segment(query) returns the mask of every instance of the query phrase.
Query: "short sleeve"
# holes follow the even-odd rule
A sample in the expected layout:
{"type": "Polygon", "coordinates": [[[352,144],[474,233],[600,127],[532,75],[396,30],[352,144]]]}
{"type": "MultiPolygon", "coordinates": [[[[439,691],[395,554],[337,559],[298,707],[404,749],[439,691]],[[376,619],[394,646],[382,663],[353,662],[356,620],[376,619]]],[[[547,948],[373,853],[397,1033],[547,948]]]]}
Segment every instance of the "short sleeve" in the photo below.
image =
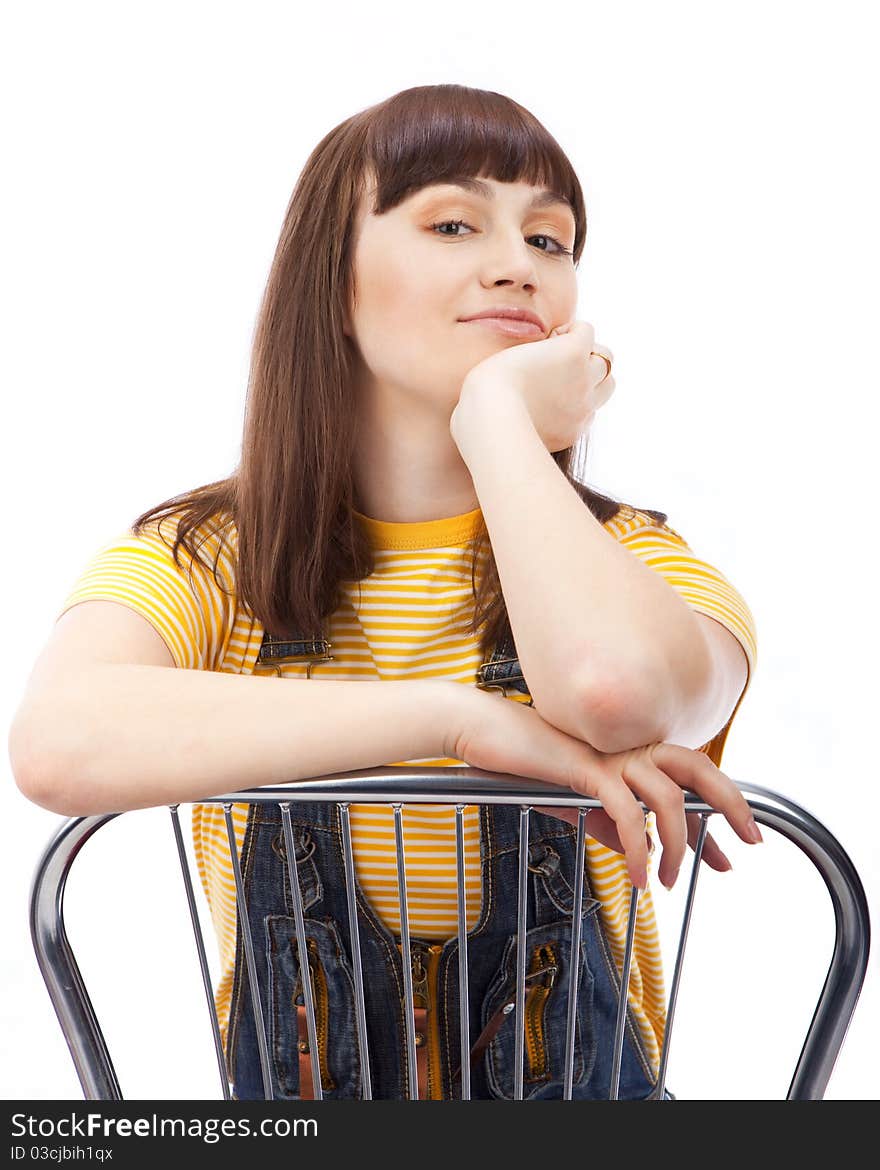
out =
{"type": "Polygon", "coordinates": [[[757,631],[753,613],[741,594],[720,569],[696,555],[681,535],[667,524],[658,524],[654,518],[638,512],[634,521],[624,522],[615,534],[621,543],[662,576],[694,609],[711,617],[727,628],[742,646],[747,662],[747,678],[736,706],[726,727],[704,748],[717,764],[730,726],[752,679],[757,661],[757,631]]]}
{"type": "MultiPolygon", "coordinates": [[[[178,548],[179,568],[171,554],[176,526],[171,518],[162,518],[160,536],[157,522],[150,522],[138,536],[130,530],[104,545],[88,562],[65,599],[55,621],[74,605],[87,600],[111,600],[127,605],[147,619],[164,640],[178,668],[219,670],[234,615],[234,604],[217,583],[210,569],[192,557],[182,545],[178,548]]],[[[201,547],[197,537],[194,543],[209,566],[214,563],[209,540],[201,547]]]]}
{"type": "Polygon", "coordinates": [[[746,654],[750,677],[757,661],[757,634],[754,616],[742,595],[718,568],[697,556],[681,535],[667,525],[659,525],[653,522],[637,526],[620,537],[620,542],[656,571],[695,609],[719,621],[737,638],[746,654]]]}

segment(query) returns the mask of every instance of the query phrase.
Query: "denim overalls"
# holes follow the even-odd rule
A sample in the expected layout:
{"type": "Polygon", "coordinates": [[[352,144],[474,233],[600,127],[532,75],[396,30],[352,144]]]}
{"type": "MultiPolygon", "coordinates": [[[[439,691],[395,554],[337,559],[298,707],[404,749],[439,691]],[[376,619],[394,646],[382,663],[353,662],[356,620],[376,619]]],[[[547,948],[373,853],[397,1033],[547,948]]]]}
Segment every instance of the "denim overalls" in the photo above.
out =
{"type": "MultiPolygon", "coordinates": [[[[341,823],[337,804],[290,801],[290,811],[313,982],[323,1097],[359,1098],[362,1094],[341,823]]],[[[533,810],[529,817],[529,871],[526,964],[526,1031],[523,1097],[528,1099],[563,1097],[576,830],[565,822],[533,810]]],[[[299,1059],[296,1004],[304,1003],[279,805],[255,804],[250,809],[241,855],[241,866],[266,1028],[275,1099],[299,1098],[299,1059]]],[[[467,936],[471,1046],[494,1015],[515,996],[516,968],[519,807],[489,804],[480,809],[482,900],[480,919],[467,936]]],[[[378,918],[357,884],[357,901],[372,1097],[408,1098],[403,975],[400,941],[378,918]]],[[[609,1096],[619,981],[595,901],[585,881],[572,1098],[601,1100],[609,1096]]],[[[413,962],[430,980],[429,1000],[436,1020],[430,1081],[432,1097],[460,1097],[458,938],[443,941],[410,939],[413,962]]],[[[239,927],[226,1055],[229,1074],[237,1099],[264,1099],[262,1076],[241,934],[239,927]]],[[[515,1012],[510,1011],[470,1073],[473,1099],[514,1099],[515,1012]]],[[[656,1083],[637,1023],[628,1007],[619,1084],[619,1099],[649,1098],[656,1083]]],[[[509,632],[478,673],[478,685],[527,691],[509,632]]],[[[258,662],[320,661],[329,658],[325,639],[281,639],[266,633],[258,662]]]]}

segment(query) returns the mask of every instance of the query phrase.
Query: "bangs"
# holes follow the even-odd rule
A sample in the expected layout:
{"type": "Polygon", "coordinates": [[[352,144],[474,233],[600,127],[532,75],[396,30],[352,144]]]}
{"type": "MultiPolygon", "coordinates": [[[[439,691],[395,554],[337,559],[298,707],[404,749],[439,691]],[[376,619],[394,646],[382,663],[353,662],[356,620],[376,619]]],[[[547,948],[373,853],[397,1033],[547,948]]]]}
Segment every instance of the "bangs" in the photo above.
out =
{"type": "Polygon", "coordinates": [[[500,182],[524,182],[546,188],[570,206],[576,225],[574,259],[579,258],[586,232],[586,216],[580,184],[570,163],[558,143],[532,114],[513,100],[495,92],[454,85],[412,87],[365,111],[369,124],[364,141],[364,172],[376,180],[372,211],[380,215],[427,185],[465,178],[490,178],[500,182]]]}

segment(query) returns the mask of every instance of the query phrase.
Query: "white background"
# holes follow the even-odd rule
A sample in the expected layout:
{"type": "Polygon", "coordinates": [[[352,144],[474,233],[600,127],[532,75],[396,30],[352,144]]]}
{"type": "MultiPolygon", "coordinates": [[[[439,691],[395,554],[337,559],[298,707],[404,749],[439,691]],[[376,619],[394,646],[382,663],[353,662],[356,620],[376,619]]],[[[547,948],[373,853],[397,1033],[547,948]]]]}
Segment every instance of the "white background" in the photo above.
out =
{"type": "MultiPolygon", "coordinates": [[[[256,311],[289,195],[310,150],[344,118],[408,86],[449,81],[507,93],[540,118],[570,156],[583,184],[589,220],[578,313],[614,353],[617,392],[595,423],[586,481],[637,506],[661,508],[698,554],[720,567],[752,606],[759,633],[758,669],[729,738],[722,767],[737,780],[778,789],[821,818],[849,852],[875,905],[880,879],[875,825],[878,632],[875,559],[878,446],[877,287],[876,50],[869,3],[494,3],[433,6],[155,3],[32,3],[5,10],[0,46],[3,128],[2,317],[5,668],[0,698],[7,728],[32,665],[74,580],[93,553],[148,507],[179,491],[229,475],[238,460],[249,350],[256,311]]],[[[667,1083],[679,1097],[783,1097],[831,957],[831,903],[807,860],[783,841],[748,848],[721,827],[735,870],[720,876],[704,867],[667,1083]]],[[[68,889],[69,929],[128,1097],[212,1097],[218,1087],[199,976],[181,956],[189,931],[166,810],[118,818],[81,855],[68,889]]],[[[80,1089],[33,957],[27,926],[28,882],[42,847],[61,821],[19,795],[4,757],[0,1097],[33,1099],[78,1098],[80,1089]]],[[[878,994],[874,963],[828,1090],[828,1098],[876,1098],[878,994]]],[[[681,896],[656,886],[658,914],[669,925],[681,896]]]]}

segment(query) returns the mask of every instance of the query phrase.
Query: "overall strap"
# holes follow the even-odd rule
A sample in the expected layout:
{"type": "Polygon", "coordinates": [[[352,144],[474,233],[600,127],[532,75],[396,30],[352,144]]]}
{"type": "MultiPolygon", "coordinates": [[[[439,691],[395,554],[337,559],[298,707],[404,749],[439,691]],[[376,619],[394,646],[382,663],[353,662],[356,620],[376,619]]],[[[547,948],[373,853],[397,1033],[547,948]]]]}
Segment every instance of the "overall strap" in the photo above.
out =
{"type": "MultiPolygon", "coordinates": [[[[332,646],[321,629],[316,636],[309,637],[297,631],[285,636],[274,635],[265,629],[260,650],[256,661],[257,665],[271,664],[281,674],[280,666],[286,664],[307,662],[307,677],[311,678],[311,668],[314,663],[335,660],[329,652],[332,646]]],[[[509,688],[525,694],[529,693],[528,685],[521,670],[513,637],[508,623],[488,660],[481,665],[478,671],[476,684],[480,689],[505,691],[509,688]]]]}
{"type": "MultiPolygon", "coordinates": [[[[486,690],[496,690],[505,695],[508,688],[524,694],[530,694],[528,686],[521,670],[513,637],[508,621],[504,630],[487,662],[483,663],[477,673],[476,687],[486,690]]],[[[528,705],[533,706],[531,696],[528,705]]]]}

